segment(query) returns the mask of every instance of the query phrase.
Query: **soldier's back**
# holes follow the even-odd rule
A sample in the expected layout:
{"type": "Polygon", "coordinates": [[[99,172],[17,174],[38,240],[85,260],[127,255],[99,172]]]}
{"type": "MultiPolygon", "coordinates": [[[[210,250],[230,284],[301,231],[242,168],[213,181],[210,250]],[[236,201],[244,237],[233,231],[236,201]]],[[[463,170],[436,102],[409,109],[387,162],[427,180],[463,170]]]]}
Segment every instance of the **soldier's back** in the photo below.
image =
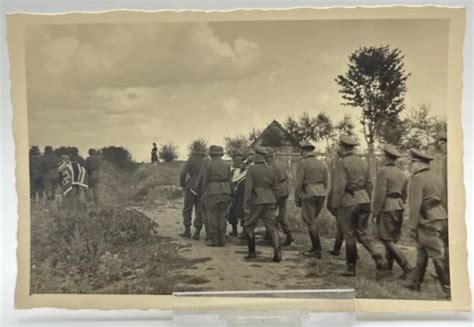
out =
{"type": "Polygon", "coordinates": [[[302,162],[302,166],[304,170],[304,180],[305,184],[318,184],[324,181],[327,173],[327,169],[324,163],[314,156],[309,156],[311,157],[304,158],[302,162]]]}
{"type": "Polygon", "coordinates": [[[343,157],[342,160],[342,166],[347,173],[347,184],[353,186],[364,186],[367,178],[369,168],[367,162],[363,159],[353,154],[343,157]]]}
{"type": "Polygon", "coordinates": [[[230,183],[231,183],[230,168],[230,164],[219,158],[209,160],[206,166],[207,178],[207,188],[205,191],[207,195],[222,194],[231,194],[230,183]]]}

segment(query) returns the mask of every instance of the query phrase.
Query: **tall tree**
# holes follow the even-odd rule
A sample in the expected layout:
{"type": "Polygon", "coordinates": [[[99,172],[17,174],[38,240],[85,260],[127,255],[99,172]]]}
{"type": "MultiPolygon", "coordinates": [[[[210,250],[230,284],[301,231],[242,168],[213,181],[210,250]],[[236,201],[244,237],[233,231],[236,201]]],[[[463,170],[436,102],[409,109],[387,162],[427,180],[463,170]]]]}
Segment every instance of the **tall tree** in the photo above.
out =
{"type": "Polygon", "coordinates": [[[399,114],[404,108],[404,98],[406,91],[406,81],[410,74],[405,73],[403,60],[404,56],[398,48],[391,49],[387,46],[381,46],[379,47],[363,47],[358,49],[349,56],[349,64],[348,71],[343,75],[337,75],[336,82],[340,87],[339,91],[342,95],[343,100],[342,105],[350,106],[362,109],[361,119],[360,121],[363,127],[364,135],[370,153],[374,153],[374,143],[380,137],[380,133],[385,121],[391,119],[399,114]]]}
{"type": "Polygon", "coordinates": [[[288,116],[288,117],[284,123],[285,128],[288,132],[296,141],[300,143],[300,144],[304,142],[305,138],[305,136],[298,121],[291,116],[288,116]]]}
{"type": "Polygon", "coordinates": [[[446,121],[436,116],[430,116],[430,107],[423,103],[419,108],[411,110],[410,114],[405,121],[406,131],[402,143],[402,147],[407,149],[410,148],[419,148],[426,149],[435,142],[438,134],[442,131],[446,132],[446,121]]]}
{"type": "Polygon", "coordinates": [[[343,119],[336,124],[335,128],[339,136],[343,134],[354,136],[354,131],[355,127],[353,122],[351,118],[347,113],[346,115],[344,115],[343,119]]]}
{"type": "Polygon", "coordinates": [[[244,153],[248,152],[250,145],[249,138],[245,135],[239,134],[241,135],[237,135],[230,137],[225,137],[224,140],[225,152],[229,155],[231,155],[234,150],[239,150],[243,153],[244,153]]]}
{"type": "Polygon", "coordinates": [[[314,121],[316,126],[316,135],[318,140],[324,140],[326,143],[326,150],[329,151],[330,149],[330,140],[334,138],[335,135],[334,126],[329,116],[324,112],[320,112],[314,121]]]}

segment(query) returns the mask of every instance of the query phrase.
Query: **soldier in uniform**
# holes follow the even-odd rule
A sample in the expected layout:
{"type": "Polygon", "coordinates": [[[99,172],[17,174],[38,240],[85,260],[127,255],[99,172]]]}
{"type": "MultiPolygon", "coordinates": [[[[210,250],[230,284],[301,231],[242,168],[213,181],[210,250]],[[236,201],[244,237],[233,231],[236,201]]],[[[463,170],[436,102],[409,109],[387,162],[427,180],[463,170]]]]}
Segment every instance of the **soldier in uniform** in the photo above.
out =
{"type": "Polygon", "coordinates": [[[152,146],[151,157],[151,163],[155,165],[158,163],[158,154],[157,156],[158,149],[156,143],[154,142],[152,146]]]}
{"type": "Polygon", "coordinates": [[[301,146],[302,160],[297,169],[295,195],[295,201],[301,208],[301,212],[302,218],[308,228],[310,239],[313,247],[308,251],[303,252],[304,255],[318,258],[321,258],[321,243],[316,224],[316,220],[320,213],[324,203],[327,192],[328,182],[328,173],[327,168],[315,155],[313,151],[316,148],[310,144],[305,144],[301,146]]]}
{"type": "Polygon", "coordinates": [[[268,148],[265,158],[269,166],[273,168],[277,176],[278,183],[277,188],[275,193],[277,204],[278,213],[277,216],[277,226],[280,226],[286,236],[286,241],[281,245],[285,246],[289,246],[294,240],[290,224],[288,220],[287,213],[287,202],[289,195],[289,187],[287,170],[279,161],[275,160],[274,150],[272,148],[268,148]]]}
{"type": "Polygon", "coordinates": [[[231,180],[230,165],[222,159],[224,152],[222,146],[211,145],[209,152],[211,160],[207,162],[206,167],[203,173],[203,188],[206,195],[206,204],[208,215],[208,222],[209,238],[208,246],[225,246],[226,219],[231,198],[231,187],[230,189],[231,180]]]}
{"type": "Polygon", "coordinates": [[[193,152],[183,168],[180,175],[180,184],[184,191],[184,207],[182,212],[185,231],[179,236],[187,237],[191,237],[192,212],[194,206],[195,214],[195,218],[194,222],[195,232],[194,237],[198,239],[202,225],[202,218],[199,194],[192,191],[196,184],[196,181],[201,170],[205,154],[205,151],[193,151],[193,152]]]}
{"type": "Polygon", "coordinates": [[[248,251],[248,255],[244,258],[251,259],[256,257],[255,235],[254,231],[257,226],[259,220],[262,219],[265,225],[266,230],[271,236],[274,251],[273,262],[280,262],[282,259],[278,233],[276,226],[276,218],[275,214],[276,204],[276,199],[275,194],[278,187],[278,181],[277,176],[273,168],[265,164],[265,156],[268,152],[263,148],[256,145],[255,150],[254,165],[248,167],[246,178],[244,206],[245,204],[245,211],[249,213],[246,218],[245,227],[247,233],[248,251]]]}
{"type": "Polygon", "coordinates": [[[338,218],[337,219],[338,214],[338,210],[332,207],[332,197],[334,187],[333,183],[334,179],[334,174],[336,170],[336,166],[339,162],[342,157],[341,151],[338,148],[337,153],[338,157],[333,165],[331,172],[331,178],[332,184],[328,193],[327,201],[326,203],[328,211],[336,218],[336,234],[333,249],[328,251],[332,255],[339,256],[344,240],[342,228],[338,218]]]}
{"type": "Polygon", "coordinates": [[[89,156],[85,161],[85,167],[88,175],[89,197],[89,201],[97,205],[99,204],[99,192],[100,170],[101,162],[99,157],[96,152],[96,150],[91,148],[88,152],[89,156]]]}
{"type": "Polygon", "coordinates": [[[52,146],[46,146],[45,148],[43,157],[41,161],[41,166],[42,176],[46,193],[47,201],[53,201],[55,198],[55,193],[58,186],[58,182],[59,176],[58,168],[60,163],[60,159],[58,157],[53,151],[52,146]]]}
{"type": "Polygon", "coordinates": [[[339,145],[342,157],[334,172],[334,177],[332,199],[332,208],[338,209],[338,216],[343,232],[346,245],[346,271],[340,275],[345,276],[355,276],[356,272],[357,250],[356,241],[362,244],[371,255],[375,262],[378,272],[387,270],[387,266],[386,262],[380,253],[376,251],[373,241],[367,232],[370,213],[370,196],[372,193],[372,183],[368,163],[354,154],[354,147],[358,144],[354,139],[346,135],[341,135],[339,145]]]}
{"type": "Polygon", "coordinates": [[[243,154],[239,149],[235,149],[231,154],[232,160],[232,166],[231,170],[232,182],[231,186],[232,192],[232,199],[231,206],[229,210],[228,220],[232,227],[232,230],[229,235],[234,237],[238,237],[238,231],[237,227],[240,220],[244,218],[243,201],[243,181],[245,177],[245,169],[243,169],[243,154]]]}
{"type": "MultiPolygon", "coordinates": [[[[442,155],[442,171],[443,191],[442,202],[443,206],[448,213],[448,191],[447,168],[447,135],[445,132],[441,132],[438,139],[438,146],[440,151],[442,155]]],[[[448,223],[446,223],[444,228],[442,232],[442,237],[444,244],[445,266],[447,272],[449,276],[450,273],[449,256],[449,240],[448,223]]]]}
{"type": "Polygon", "coordinates": [[[429,165],[434,158],[416,149],[412,149],[411,152],[412,159],[411,164],[412,175],[409,199],[409,220],[408,225],[412,236],[417,242],[417,263],[414,271],[410,276],[408,282],[405,286],[409,289],[419,291],[424,278],[425,273],[429,258],[431,258],[439,281],[443,291],[448,297],[450,293],[450,279],[445,267],[444,254],[444,246],[442,238],[442,234],[447,222],[447,213],[442,204],[442,199],[443,185],[440,177],[431,171],[429,165]]]}
{"type": "Polygon", "coordinates": [[[395,166],[396,160],[402,155],[391,145],[387,144],[382,148],[385,154],[384,165],[378,172],[376,180],[372,205],[372,211],[373,219],[377,227],[377,237],[381,240],[385,247],[386,251],[385,256],[388,266],[388,270],[391,271],[393,267],[393,261],[395,260],[404,272],[401,278],[405,278],[409,272],[413,269],[409,264],[406,258],[396,244],[400,239],[403,220],[404,208],[404,204],[407,198],[407,194],[408,180],[403,172],[395,166]]]}
{"type": "Polygon", "coordinates": [[[41,163],[42,159],[40,151],[37,145],[30,148],[29,155],[30,179],[30,201],[42,201],[44,192],[44,187],[43,180],[41,172],[41,163]]]}
{"type": "MultiPolygon", "coordinates": [[[[207,242],[210,238],[209,237],[210,234],[208,226],[208,212],[206,203],[207,199],[205,191],[203,187],[203,183],[204,171],[206,170],[208,163],[210,159],[208,158],[204,158],[202,166],[198,176],[196,180],[196,183],[192,191],[193,194],[197,194],[199,197],[201,212],[202,220],[202,224],[205,230],[206,235],[205,239],[207,242]]],[[[199,240],[200,235],[195,233],[193,236],[194,239],[199,240]]]]}

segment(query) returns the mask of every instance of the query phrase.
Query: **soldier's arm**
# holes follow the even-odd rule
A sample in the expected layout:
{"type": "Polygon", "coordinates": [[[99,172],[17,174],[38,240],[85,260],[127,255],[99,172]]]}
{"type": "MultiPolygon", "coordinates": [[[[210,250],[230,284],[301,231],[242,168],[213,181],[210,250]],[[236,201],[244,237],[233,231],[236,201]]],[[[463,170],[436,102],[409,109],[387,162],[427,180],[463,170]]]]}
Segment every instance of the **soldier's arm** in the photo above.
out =
{"type": "Polygon", "coordinates": [[[202,192],[205,192],[207,188],[209,179],[208,169],[208,165],[206,164],[207,165],[203,166],[202,173],[202,179],[200,187],[202,192]]]}
{"type": "Polygon", "coordinates": [[[184,188],[186,183],[186,179],[190,166],[189,161],[187,161],[181,172],[180,177],[180,186],[184,188]]]}
{"type": "Polygon", "coordinates": [[[385,201],[386,193],[387,181],[384,173],[384,169],[380,169],[378,173],[375,184],[374,194],[372,200],[372,212],[374,216],[378,216],[380,213],[383,207],[385,201]]]}
{"type": "Polygon", "coordinates": [[[407,178],[405,178],[405,181],[402,190],[402,199],[404,203],[407,201],[409,189],[409,179],[407,178]]]}
{"type": "Polygon", "coordinates": [[[253,189],[253,182],[252,171],[252,167],[250,166],[247,170],[246,174],[245,183],[244,202],[244,207],[246,207],[246,209],[249,205],[249,201],[251,193],[253,189]]]}
{"type": "Polygon", "coordinates": [[[414,230],[418,227],[420,219],[422,205],[423,197],[423,187],[421,182],[417,176],[413,176],[411,181],[411,185],[409,199],[409,218],[408,225],[410,229],[414,230]]]}
{"type": "Polygon", "coordinates": [[[323,176],[323,184],[326,191],[328,191],[328,178],[329,180],[328,174],[329,174],[327,166],[324,162],[323,164],[324,169],[323,176]]]}
{"type": "Polygon", "coordinates": [[[373,183],[370,168],[370,164],[369,164],[366,171],[365,182],[367,192],[369,196],[369,198],[372,198],[373,192],[373,183]]]}
{"type": "Polygon", "coordinates": [[[342,161],[341,161],[336,164],[334,175],[333,189],[332,200],[332,208],[340,208],[342,204],[342,200],[344,195],[347,182],[347,173],[342,161]]]}
{"type": "Polygon", "coordinates": [[[295,195],[295,201],[297,201],[301,196],[303,192],[304,173],[304,169],[303,162],[300,162],[298,166],[296,176],[295,195]]]}
{"type": "Polygon", "coordinates": [[[205,170],[206,164],[204,163],[201,168],[197,178],[195,184],[193,188],[194,191],[198,193],[202,193],[202,187],[204,171],[205,170]]]}

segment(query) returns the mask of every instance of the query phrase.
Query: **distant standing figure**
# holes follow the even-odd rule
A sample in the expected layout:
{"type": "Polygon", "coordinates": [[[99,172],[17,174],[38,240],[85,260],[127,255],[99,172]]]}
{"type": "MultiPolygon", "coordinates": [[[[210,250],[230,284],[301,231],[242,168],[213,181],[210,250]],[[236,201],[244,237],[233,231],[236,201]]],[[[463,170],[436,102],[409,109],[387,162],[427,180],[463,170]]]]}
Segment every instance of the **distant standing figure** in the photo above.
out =
{"type": "Polygon", "coordinates": [[[59,176],[58,169],[60,161],[58,157],[53,151],[52,146],[46,146],[45,148],[43,157],[41,163],[42,178],[43,178],[46,195],[48,202],[54,201],[55,197],[56,189],[58,186],[58,182],[59,176]]]}
{"type": "Polygon", "coordinates": [[[229,222],[232,226],[232,230],[229,235],[234,237],[238,236],[238,231],[237,227],[240,219],[241,221],[244,217],[243,198],[243,192],[244,188],[242,187],[245,179],[246,170],[243,166],[243,155],[240,150],[236,149],[231,153],[232,161],[232,166],[231,170],[232,180],[231,189],[232,187],[232,202],[229,210],[228,219],[229,222]]]}
{"type": "Polygon", "coordinates": [[[71,156],[70,154],[69,159],[71,162],[75,162],[79,164],[83,167],[85,166],[85,161],[83,157],[79,155],[79,152],[77,147],[74,147],[73,146],[71,156]]]}
{"type": "Polygon", "coordinates": [[[151,153],[151,163],[153,164],[157,164],[159,162],[158,159],[158,154],[157,156],[158,149],[156,143],[153,143],[153,145],[151,153]]]}
{"type": "Polygon", "coordinates": [[[33,146],[30,150],[29,154],[30,180],[30,201],[42,201],[44,192],[44,187],[43,180],[41,172],[41,163],[42,159],[40,151],[37,146],[33,146]]]}
{"type": "Polygon", "coordinates": [[[88,180],[89,192],[88,201],[93,203],[98,206],[99,202],[99,192],[100,170],[101,162],[99,157],[97,154],[96,150],[91,148],[88,152],[89,156],[85,161],[85,167],[88,174],[88,180]]]}

